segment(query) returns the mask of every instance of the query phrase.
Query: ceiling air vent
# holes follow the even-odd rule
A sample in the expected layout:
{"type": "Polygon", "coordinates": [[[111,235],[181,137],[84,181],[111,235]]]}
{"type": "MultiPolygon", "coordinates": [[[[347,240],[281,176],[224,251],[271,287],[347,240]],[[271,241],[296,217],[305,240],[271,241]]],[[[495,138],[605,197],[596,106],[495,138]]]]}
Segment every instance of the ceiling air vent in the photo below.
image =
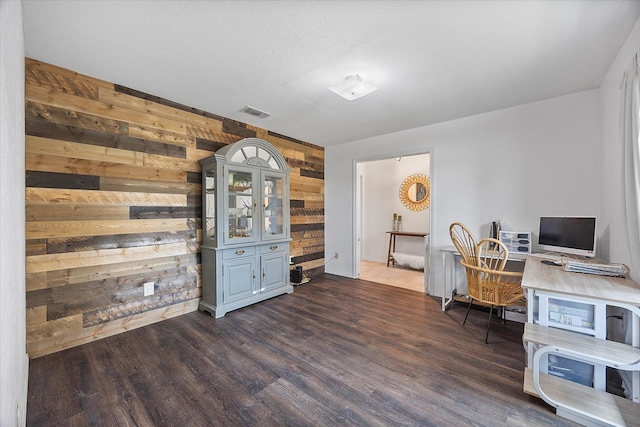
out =
{"type": "Polygon", "coordinates": [[[243,112],[252,115],[259,118],[265,118],[271,116],[271,114],[267,112],[260,110],[250,106],[246,106],[241,109],[238,111],[243,112]]]}

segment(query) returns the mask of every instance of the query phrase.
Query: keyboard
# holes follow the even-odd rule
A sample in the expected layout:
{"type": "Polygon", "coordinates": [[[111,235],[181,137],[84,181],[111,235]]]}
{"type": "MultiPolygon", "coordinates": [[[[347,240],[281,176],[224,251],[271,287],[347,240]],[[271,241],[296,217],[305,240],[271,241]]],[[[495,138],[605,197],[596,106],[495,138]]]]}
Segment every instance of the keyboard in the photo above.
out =
{"type": "Polygon", "coordinates": [[[582,273],[591,274],[614,277],[627,277],[629,273],[629,268],[625,265],[594,261],[587,261],[567,260],[563,263],[565,271],[582,273]]]}

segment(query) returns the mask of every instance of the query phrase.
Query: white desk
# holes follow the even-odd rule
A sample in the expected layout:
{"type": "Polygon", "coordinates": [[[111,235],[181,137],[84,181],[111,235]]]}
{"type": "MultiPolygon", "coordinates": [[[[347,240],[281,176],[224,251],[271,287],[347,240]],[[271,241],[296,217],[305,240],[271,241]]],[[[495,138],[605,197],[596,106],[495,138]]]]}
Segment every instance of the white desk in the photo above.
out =
{"type": "Polygon", "coordinates": [[[441,303],[442,311],[446,311],[446,309],[453,301],[453,295],[455,292],[454,286],[456,282],[455,265],[456,256],[461,256],[454,246],[449,246],[439,249],[442,253],[443,282],[442,289],[442,298],[441,303]],[[451,292],[450,296],[447,300],[447,295],[448,291],[451,292]]]}

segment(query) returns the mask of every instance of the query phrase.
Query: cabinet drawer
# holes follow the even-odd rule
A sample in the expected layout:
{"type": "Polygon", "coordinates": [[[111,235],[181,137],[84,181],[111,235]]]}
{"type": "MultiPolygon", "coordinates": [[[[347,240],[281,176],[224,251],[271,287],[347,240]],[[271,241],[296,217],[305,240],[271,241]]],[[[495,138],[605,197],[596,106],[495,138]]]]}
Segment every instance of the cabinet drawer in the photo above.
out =
{"type": "Polygon", "coordinates": [[[241,248],[228,249],[223,251],[223,260],[227,260],[250,256],[254,256],[256,252],[255,251],[255,247],[239,247],[241,248]]]}
{"type": "Polygon", "coordinates": [[[288,247],[288,243],[272,243],[274,244],[260,246],[260,250],[261,254],[273,253],[275,252],[284,251],[288,247]]]}

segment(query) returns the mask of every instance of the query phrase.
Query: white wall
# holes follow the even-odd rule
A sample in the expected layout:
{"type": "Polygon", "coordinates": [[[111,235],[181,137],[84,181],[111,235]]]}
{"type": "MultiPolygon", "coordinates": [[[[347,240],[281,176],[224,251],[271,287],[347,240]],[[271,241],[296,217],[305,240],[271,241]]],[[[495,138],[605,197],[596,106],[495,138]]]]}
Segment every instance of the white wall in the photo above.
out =
{"type": "Polygon", "coordinates": [[[344,255],[326,266],[327,272],[354,278],[354,262],[352,254],[353,221],[345,220],[353,217],[353,198],[355,185],[344,185],[355,180],[355,160],[372,156],[393,157],[405,152],[431,152],[431,176],[433,204],[431,211],[432,264],[433,275],[431,283],[441,287],[442,277],[438,248],[451,245],[447,227],[453,221],[463,221],[477,237],[488,237],[490,221],[500,220],[504,229],[533,232],[536,243],[539,215],[597,215],[599,211],[599,177],[600,135],[598,91],[593,90],[429,126],[328,147],[325,152],[325,245],[327,253],[339,252],[344,255]]]}
{"type": "Polygon", "coordinates": [[[600,191],[602,196],[601,211],[599,218],[599,227],[603,232],[603,237],[599,243],[599,252],[605,258],[611,261],[624,263],[630,267],[632,277],[636,282],[640,282],[640,265],[632,265],[624,211],[623,168],[623,146],[619,131],[620,85],[623,74],[634,55],[640,51],[640,20],[639,20],[619,52],[600,87],[601,122],[602,126],[601,141],[601,166],[600,173],[597,177],[601,184],[600,191]]]}
{"type": "Polygon", "coordinates": [[[0,0],[0,198],[2,205],[0,212],[0,426],[26,425],[26,411],[28,360],[26,352],[25,287],[25,256],[24,193],[25,189],[24,142],[24,47],[22,21],[22,4],[18,1],[0,0]]]}
{"type": "MultiPolygon", "coordinates": [[[[392,159],[386,159],[361,163],[362,187],[363,191],[361,208],[362,244],[361,259],[386,263],[389,243],[389,236],[386,232],[392,230],[392,222],[394,212],[402,216],[404,231],[429,232],[429,209],[418,212],[411,211],[401,203],[399,195],[400,187],[405,178],[412,174],[419,173],[429,176],[429,154],[402,157],[399,161],[392,159]]],[[[403,237],[398,237],[396,247],[398,252],[420,255],[424,254],[424,246],[423,239],[403,237]]]]}

